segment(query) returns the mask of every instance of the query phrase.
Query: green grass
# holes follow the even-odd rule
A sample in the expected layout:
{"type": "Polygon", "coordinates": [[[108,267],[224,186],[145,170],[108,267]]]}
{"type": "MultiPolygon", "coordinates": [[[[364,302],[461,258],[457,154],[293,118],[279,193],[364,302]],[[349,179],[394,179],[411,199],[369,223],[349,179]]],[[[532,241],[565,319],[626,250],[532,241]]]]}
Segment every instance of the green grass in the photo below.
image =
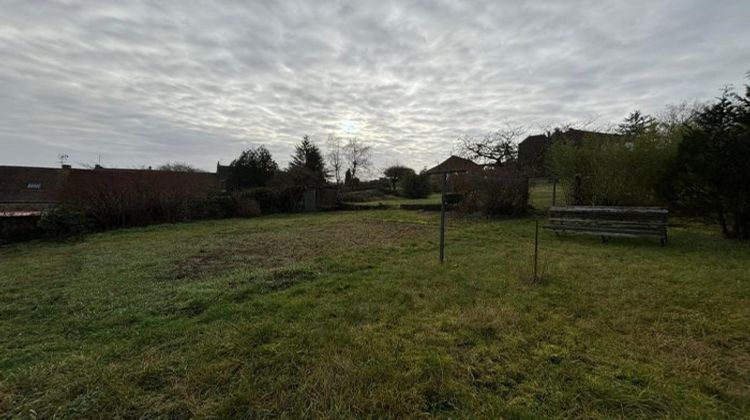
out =
{"type": "Polygon", "coordinates": [[[0,415],[24,417],[323,417],[502,417],[741,418],[750,416],[750,246],[721,239],[713,228],[696,225],[671,229],[671,245],[661,248],[654,240],[622,239],[602,244],[597,238],[541,236],[542,283],[529,283],[533,220],[479,221],[449,218],[446,263],[437,263],[437,214],[394,210],[297,215],[158,226],[96,234],[76,243],[27,243],[0,248],[0,415]]]}
{"type": "MultiPolygon", "coordinates": [[[[530,180],[529,189],[529,203],[536,211],[543,212],[549,209],[552,204],[553,198],[553,185],[548,178],[536,178],[530,180]]],[[[565,205],[566,199],[564,188],[559,182],[554,193],[555,197],[555,201],[557,205],[565,205]]]]}
{"type": "Polygon", "coordinates": [[[381,204],[383,205],[397,207],[403,204],[440,204],[441,194],[439,193],[433,193],[428,197],[420,199],[413,199],[402,197],[397,197],[395,196],[392,198],[381,200],[376,200],[359,203],[350,203],[356,205],[377,205],[381,204]]]}

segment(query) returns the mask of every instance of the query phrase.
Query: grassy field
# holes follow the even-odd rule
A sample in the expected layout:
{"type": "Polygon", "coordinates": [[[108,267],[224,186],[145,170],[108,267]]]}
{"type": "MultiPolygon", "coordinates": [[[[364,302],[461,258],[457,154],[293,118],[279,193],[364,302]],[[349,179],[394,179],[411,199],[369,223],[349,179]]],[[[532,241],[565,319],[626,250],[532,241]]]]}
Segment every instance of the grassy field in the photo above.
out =
{"type": "Polygon", "coordinates": [[[489,221],[450,218],[447,234],[447,262],[437,264],[437,214],[390,210],[283,216],[158,226],[97,234],[75,243],[26,243],[0,249],[0,415],[24,417],[293,417],[508,417],[741,418],[750,416],[750,245],[722,240],[713,228],[695,225],[671,228],[671,244],[663,248],[651,240],[614,240],[603,245],[597,238],[541,236],[541,260],[545,278],[539,285],[529,282],[533,227],[532,219],[489,221]]]}
{"type": "Polygon", "coordinates": [[[403,204],[439,204],[440,202],[441,194],[437,193],[432,193],[429,197],[418,199],[412,199],[403,197],[393,196],[387,199],[374,200],[356,203],[350,203],[348,204],[356,206],[359,205],[364,206],[383,205],[395,208],[403,204]]]}

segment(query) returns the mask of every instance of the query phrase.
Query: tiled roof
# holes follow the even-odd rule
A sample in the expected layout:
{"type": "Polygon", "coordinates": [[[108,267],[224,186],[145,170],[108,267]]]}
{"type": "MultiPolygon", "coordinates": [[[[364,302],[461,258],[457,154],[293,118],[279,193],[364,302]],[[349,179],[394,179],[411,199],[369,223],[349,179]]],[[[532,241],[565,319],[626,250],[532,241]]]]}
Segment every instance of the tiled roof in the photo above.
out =
{"type": "Polygon", "coordinates": [[[25,204],[29,203],[42,204],[52,204],[58,202],[70,172],[64,169],[9,166],[0,166],[0,203],[11,204],[25,204]]]}
{"type": "Polygon", "coordinates": [[[451,156],[443,162],[436,166],[426,171],[427,175],[448,173],[467,172],[481,170],[482,167],[470,160],[455,156],[451,156]]]}

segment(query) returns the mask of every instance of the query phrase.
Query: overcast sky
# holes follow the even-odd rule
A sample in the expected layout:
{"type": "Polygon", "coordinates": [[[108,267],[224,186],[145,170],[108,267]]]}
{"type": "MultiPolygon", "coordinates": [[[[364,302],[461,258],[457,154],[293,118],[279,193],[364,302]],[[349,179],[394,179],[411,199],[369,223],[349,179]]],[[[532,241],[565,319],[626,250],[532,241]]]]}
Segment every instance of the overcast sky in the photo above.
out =
{"type": "Polygon", "coordinates": [[[360,137],[373,146],[378,169],[397,162],[417,168],[429,166],[450,155],[456,136],[491,131],[507,121],[535,128],[596,118],[599,125],[620,121],[633,108],[656,114],[668,103],[711,99],[727,83],[741,88],[750,65],[750,0],[640,1],[562,1],[528,2],[490,0],[467,3],[450,0],[338,2],[252,1],[79,1],[0,0],[0,164],[54,166],[58,153],[67,153],[73,165],[101,161],[106,166],[129,167],[181,161],[212,170],[217,162],[228,163],[245,147],[265,144],[282,166],[303,134],[309,134],[321,147],[329,133],[360,137]]]}

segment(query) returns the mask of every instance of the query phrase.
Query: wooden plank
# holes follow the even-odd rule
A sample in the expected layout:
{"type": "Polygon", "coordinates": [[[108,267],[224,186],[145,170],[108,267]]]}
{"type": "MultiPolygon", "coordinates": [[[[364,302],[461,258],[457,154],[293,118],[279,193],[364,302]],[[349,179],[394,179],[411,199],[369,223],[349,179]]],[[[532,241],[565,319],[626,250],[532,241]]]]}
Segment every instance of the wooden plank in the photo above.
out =
{"type": "Polygon", "coordinates": [[[549,211],[562,211],[585,212],[622,213],[645,213],[668,214],[668,209],[657,207],[636,207],[614,206],[552,206],[549,211]]]}
{"type": "Polygon", "coordinates": [[[549,211],[550,218],[548,223],[543,227],[556,233],[563,232],[601,236],[603,240],[607,237],[619,236],[624,237],[653,236],[659,237],[662,245],[667,243],[667,227],[668,209],[653,207],[573,206],[560,207],[552,206],[549,211]]]}
{"type": "Polygon", "coordinates": [[[613,225],[617,224],[628,225],[646,225],[665,226],[667,222],[659,220],[613,220],[591,219],[568,218],[550,217],[549,222],[552,223],[569,223],[592,224],[602,224],[613,225]]]}
{"type": "Polygon", "coordinates": [[[615,229],[603,227],[580,226],[570,225],[544,225],[543,228],[550,230],[564,232],[568,231],[573,232],[589,232],[601,234],[617,234],[640,235],[654,235],[663,236],[666,234],[666,230],[662,229],[615,229]]]}

